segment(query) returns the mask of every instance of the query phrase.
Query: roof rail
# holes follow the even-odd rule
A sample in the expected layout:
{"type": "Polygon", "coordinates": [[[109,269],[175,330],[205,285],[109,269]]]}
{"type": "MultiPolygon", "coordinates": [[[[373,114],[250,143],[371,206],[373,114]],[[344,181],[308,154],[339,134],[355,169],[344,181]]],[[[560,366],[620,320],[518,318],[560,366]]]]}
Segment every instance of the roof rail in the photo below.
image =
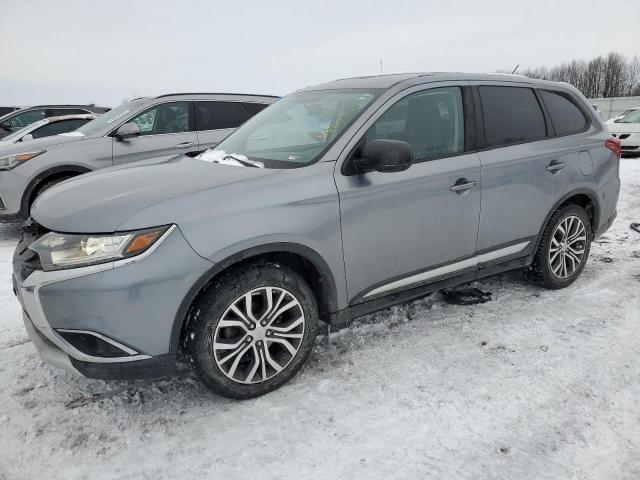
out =
{"type": "Polygon", "coordinates": [[[214,92],[180,92],[178,93],[171,93],[160,95],[154,98],[161,98],[170,96],[193,95],[225,95],[242,96],[259,97],[263,97],[280,98],[280,97],[273,95],[252,94],[236,93],[214,92]]]}

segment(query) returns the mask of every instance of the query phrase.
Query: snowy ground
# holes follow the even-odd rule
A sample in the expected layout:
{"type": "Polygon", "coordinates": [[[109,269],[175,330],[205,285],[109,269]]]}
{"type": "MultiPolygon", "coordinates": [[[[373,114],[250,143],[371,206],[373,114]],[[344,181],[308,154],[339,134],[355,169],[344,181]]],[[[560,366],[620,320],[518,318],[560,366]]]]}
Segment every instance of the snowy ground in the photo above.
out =
{"type": "Polygon", "coordinates": [[[582,278],[565,291],[545,291],[526,284],[516,272],[477,283],[480,289],[493,292],[493,301],[475,306],[450,306],[438,294],[362,319],[352,328],[318,344],[309,364],[290,385],[254,401],[236,402],[216,397],[190,377],[152,382],[102,382],[71,376],[42,364],[21,323],[19,307],[10,290],[10,261],[16,238],[16,228],[0,228],[0,479],[110,478],[333,479],[417,479],[640,479],[640,235],[628,229],[630,221],[640,221],[640,160],[622,160],[623,187],[616,224],[594,248],[582,278]]]}

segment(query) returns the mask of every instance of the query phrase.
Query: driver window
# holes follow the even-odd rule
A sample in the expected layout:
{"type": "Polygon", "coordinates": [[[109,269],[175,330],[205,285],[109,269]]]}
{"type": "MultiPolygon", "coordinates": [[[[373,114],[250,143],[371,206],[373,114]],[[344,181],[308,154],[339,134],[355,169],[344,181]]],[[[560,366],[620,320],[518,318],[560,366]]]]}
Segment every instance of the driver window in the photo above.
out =
{"type": "Polygon", "coordinates": [[[158,105],[130,120],[138,125],[142,136],[151,135],[186,132],[191,131],[189,117],[189,102],[174,102],[158,105]]]}
{"type": "Polygon", "coordinates": [[[459,87],[444,87],[417,92],[400,100],[386,111],[369,129],[366,133],[361,148],[367,143],[375,139],[388,139],[405,141],[412,147],[414,162],[418,162],[464,152],[464,125],[462,93],[459,87]]]}

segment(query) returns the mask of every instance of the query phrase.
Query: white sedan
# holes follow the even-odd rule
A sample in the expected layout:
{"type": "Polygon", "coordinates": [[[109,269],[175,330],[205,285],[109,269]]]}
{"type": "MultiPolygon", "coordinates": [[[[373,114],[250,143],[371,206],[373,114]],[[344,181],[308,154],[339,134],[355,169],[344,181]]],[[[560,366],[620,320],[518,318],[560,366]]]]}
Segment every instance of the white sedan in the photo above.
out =
{"type": "Polygon", "coordinates": [[[69,115],[49,117],[35,122],[3,138],[0,142],[0,147],[19,142],[26,142],[33,139],[71,132],[77,129],[86,123],[98,117],[96,114],[76,114],[69,115]]]}
{"type": "Polygon", "coordinates": [[[640,155],[640,107],[635,107],[625,112],[619,116],[606,121],[605,123],[613,136],[619,138],[621,143],[623,156],[633,156],[640,155]]]}

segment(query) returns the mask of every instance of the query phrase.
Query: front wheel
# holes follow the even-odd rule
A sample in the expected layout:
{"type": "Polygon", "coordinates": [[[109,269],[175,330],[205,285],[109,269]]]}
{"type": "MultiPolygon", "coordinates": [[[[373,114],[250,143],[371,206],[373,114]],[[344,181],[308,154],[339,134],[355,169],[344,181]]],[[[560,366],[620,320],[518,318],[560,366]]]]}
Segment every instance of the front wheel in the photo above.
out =
{"type": "Polygon", "coordinates": [[[546,288],[555,289],[567,287],[576,280],[584,268],[588,257],[593,236],[589,217],[583,208],[576,205],[568,205],[558,210],[553,214],[546,227],[531,265],[524,269],[525,276],[530,280],[546,288]]]}
{"type": "Polygon", "coordinates": [[[249,399],[269,392],[281,386],[293,377],[306,361],[311,352],[315,340],[318,322],[318,312],[315,298],[310,288],[303,278],[290,268],[276,263],[265,261],[243,267],[225,274],[203,293],[193,309],[185,339],[185,353],[192,368],[211,389],[224,396],[239,399],[249,399]]]}

